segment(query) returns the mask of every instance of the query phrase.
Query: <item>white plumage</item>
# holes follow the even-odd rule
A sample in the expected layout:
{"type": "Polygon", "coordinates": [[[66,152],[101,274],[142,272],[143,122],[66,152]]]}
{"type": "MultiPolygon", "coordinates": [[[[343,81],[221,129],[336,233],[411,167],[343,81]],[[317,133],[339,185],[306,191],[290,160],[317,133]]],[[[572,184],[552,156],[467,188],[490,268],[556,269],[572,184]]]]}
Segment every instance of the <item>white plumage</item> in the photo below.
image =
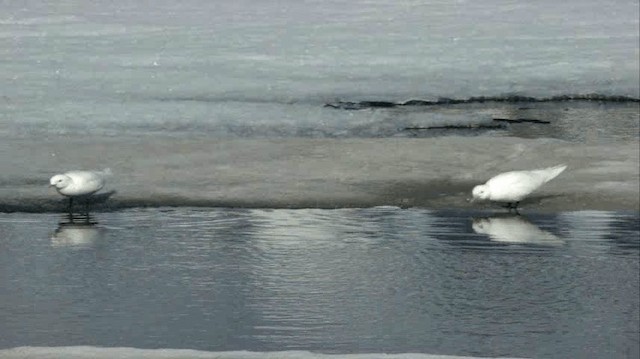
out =
{"type": "Polygon", "coordinates": [[[108,170],[99,172],[97,171],[70,171],[63,174],[54,175],[50,180],[50,185],[55,187],[58,192],[63,195],[69,197],[93,194],[103,188],[105,184],[105,176],[108,170]]]}
{"type": "Polygon", "coordinates": [[[62,174],[57,174],[50,178],[50,186],[55,187],[58,193],[67,197],[69,197],[69,212],[71,212],[73,199],[75,197],[88,196],[100,190],[104,187],[106,182],[105,177],[112,174],[109,168],[102,171],[69,171],[62,174]]]}
{"type": "Polygon", "coordinates": [[[525,171],[514,171],[502,173],[488,180],[485,184],[481,185],[475,186],[472,193],[474,199],[504,202],[517,205],[520,201],[547,182],[556,177],[566,169],[567,165],[559,165],[554,167],[525,171]]]}

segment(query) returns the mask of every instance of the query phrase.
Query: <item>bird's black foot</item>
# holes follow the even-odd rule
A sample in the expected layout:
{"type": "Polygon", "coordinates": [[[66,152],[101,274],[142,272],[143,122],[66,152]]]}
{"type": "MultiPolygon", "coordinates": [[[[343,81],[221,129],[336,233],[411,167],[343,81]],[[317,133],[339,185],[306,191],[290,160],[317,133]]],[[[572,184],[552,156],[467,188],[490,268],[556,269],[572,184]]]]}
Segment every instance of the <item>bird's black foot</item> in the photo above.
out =
{"type": "Polygon", "coordinates": [[[517,207],[518,207],[519,203],[520,202],[508,202],[504,207],[508,209],[509,213],[513,212],[514,213],[519,215],[520,214],[517,207]]]}

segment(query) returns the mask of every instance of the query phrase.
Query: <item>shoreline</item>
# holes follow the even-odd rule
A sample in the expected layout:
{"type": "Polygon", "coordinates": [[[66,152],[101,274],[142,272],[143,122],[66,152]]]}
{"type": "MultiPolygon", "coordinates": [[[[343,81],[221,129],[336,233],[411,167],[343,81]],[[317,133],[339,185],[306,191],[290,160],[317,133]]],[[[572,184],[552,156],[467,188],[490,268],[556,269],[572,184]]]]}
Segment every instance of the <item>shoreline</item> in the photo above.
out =
{"type": "Polygon", "coordinates": [[[583,145],[556,140],[542,139],[467,137],[448,137],[423,139],[346,139],[225,140],[213,142],[201,139],[180,139],[159,142],[152,139],[140,139],[135,143],[106,139],[30,142],[22,143],[25,163],[35,163],[36,173],[23,170],[23,177],[5,178],[0,189],[0,212],[58,212],[66,210],[66,199],[48,188],[48,178],[62,169],[80,168],[95,169],[110,167],[114,173],[102,193],[114,192],[103,204],[97,203],[92,207],[99,211],[141,207],[324,208],[343,208],[385,206],[412,207],[432,209],[500,209],[498,205],[487,203],[469,203],[472,187],[503,171],[541,168],[566,162],[568,169],[522,202],[520,208],[531,211],[626,210],[640,211],[639,149],[637,143],[598,145],[583,145]],[[63,161],[51,161],[48,153],[39,153],[46,148],[63,161]],[[96,163],[94,153],[103,153],[100,163],[96,163]],[[154,154],[152,159],[137,153],[154,154]]]}
{"type": "MultiPolygon", "coordinates": [[[[300,199],[293,202],[274,199],[251,200],[247,199],[211,199],[155,196],[154,198],[114,198],[104,203],[90,206],[90,213],[116,212],[133,209],[196,208],[255,209],[275,210],[284,209],[320,209],[327,210],[383,207],[387,206],[405,209],[423,209],[437,211],[486,212],[510,213],[501,203],[481,202],[471,203],[465,192],[451,195],[428,193],[411,198],[388,195],[375,198],[346,199],[340,198],[318,199],[300,199]]],[[[624,196],[611,197],[605,196],[586,199],[589,194],[574,193],[569,195],[547,193],[543,195],[533,195],[520,203],[518,210],[521,214],[534,213],[551,213],[593,211],[626,212],[640,213],[638,202],[624,196]]],[[[6,200],[0,202],[0,214],[21,213],[67,213],[67,203],[65,199],[36,198],[29,200],[6,200]]],[[[76,208],[83,208],[79,203],[74,208],[74,212],[81,212],[76,208]]]]}

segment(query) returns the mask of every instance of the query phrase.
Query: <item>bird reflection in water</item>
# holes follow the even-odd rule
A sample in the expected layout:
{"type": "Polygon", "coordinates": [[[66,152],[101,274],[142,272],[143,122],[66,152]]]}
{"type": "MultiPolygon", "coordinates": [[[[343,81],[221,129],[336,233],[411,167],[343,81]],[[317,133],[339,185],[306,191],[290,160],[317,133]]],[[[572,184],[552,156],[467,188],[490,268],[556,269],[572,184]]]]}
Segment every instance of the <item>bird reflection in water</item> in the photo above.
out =
{"type": "Polygon", "coordinates": [[[472,228],[476,233],[488,235],[489,239],[496,242],[511,243],[532,244],[550,246],[560,246],[565,244],[564,240],[550,232],[542,230],[523,216],[512,214],[508,214],[490,217],[476,218],[472,219],[472,228]]]}
{"type": "Polygon", "coordinates": [[[51,242],[52,246],[61,247],[75,247],[79,248],[84,247],[91,247],[99,240],[102,235],[102,231],[93,217],[89,215],[76,215],[70,214],[64,216],[61,222],[59,222],[58,227],[53,234],[51,238],[51,242]]]}

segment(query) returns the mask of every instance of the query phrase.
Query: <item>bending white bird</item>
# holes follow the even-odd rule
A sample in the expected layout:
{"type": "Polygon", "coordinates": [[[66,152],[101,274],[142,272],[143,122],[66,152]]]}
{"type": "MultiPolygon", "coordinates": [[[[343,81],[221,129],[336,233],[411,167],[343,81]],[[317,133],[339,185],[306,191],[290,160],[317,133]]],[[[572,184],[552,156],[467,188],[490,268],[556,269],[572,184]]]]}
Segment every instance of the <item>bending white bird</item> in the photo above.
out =
{"type": "Polygon", "coordinates": [[[472,193],[474,200],[488,200],[500,202],[506,202],[508,208],[517,210],[519,202],[544,184],[556,177],[566,169],[567,165],[560,165],[542,169],[524,171],[514,171],[502,173],[488,180],[485,184],[474,187],[472,193]]]}
{"type": "Polygon", "coordinates": [[[69,213],[71,213],[73,201],[73,197],[85,197],[91,195],[103,188],[106,182],[105,177],[112,174],[110,169],[106,169],[102,171],[70,171],[63,174],[57,174],[50,178],[50,186],[55,187],[58,193],[69,198],[69,213]]]}

